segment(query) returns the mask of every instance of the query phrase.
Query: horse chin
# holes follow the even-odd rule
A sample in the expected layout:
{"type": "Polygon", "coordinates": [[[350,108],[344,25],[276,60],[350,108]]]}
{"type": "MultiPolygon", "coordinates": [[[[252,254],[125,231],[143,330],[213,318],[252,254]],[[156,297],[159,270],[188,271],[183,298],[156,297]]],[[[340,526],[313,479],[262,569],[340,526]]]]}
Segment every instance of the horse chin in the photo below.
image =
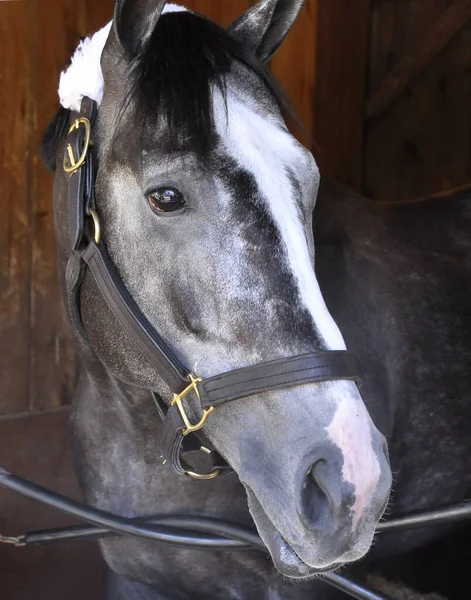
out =
{"type": "Polygon", "coordinates": [[[274,526],[265,512],[260,503],[251,489],[245,486],[247,491],[249,508],[256,525],[259,533],[269,551],[274,564],[276,568],[283,576],[294,579],[308,579],[327,572],[335,570],[343,566],[341,562],[333,563],[329,565],[321,567],[315,567],[310,565],[303,561],[290,544],[274,526]]]}
{"type": "Polygon", "coordinates": [[[326,567],[320,568],[316,568],[309,565],[302,560],[287,541],[283,537],[277,530],[272,538],[276,545],[270,544],[270,552],[275,566],[282,575],[294,579],[309,579],[321,574],[335,570],[343,566],[343,563],[334,563],[326,567]]]}

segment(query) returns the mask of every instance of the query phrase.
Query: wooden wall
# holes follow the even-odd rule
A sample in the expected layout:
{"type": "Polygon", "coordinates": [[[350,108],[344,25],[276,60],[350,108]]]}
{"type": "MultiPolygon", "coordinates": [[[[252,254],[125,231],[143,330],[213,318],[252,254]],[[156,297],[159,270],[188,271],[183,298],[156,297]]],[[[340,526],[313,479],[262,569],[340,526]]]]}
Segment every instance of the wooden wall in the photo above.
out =
{"type": "Polygon", "coordinates": [[[368,90],[369,98],[365,107],[364,193],[376,199],[403,200],[435,193],[470,183],[471,176],[471,2],[467,0],[374,0],[372,7],[368,90]]]}
{"type": "Polygon", "coordinates": [[[367,70],[368,37],[371,0],[320,0],[318,10],[318,30],[314,101],[312,107],[314,140],[318,150],[315,154],[322,173],[333,178],[358,191],[362,189],[363,164],[365,85],[367,70]]]}
{"type": "Polygon", "coordinates": [[[56,91],[60,68],[85,33],[96,29],[109,18],[112,3],[107,0],[29,0],[0,3],[0,180],[0,414],[22,413],[58,407],[69,402],[76,371],[74,354],[65,320],[58,287],[52,213],[52,179],[42,166],[39,159],[40,138],[45,127],[57,107],[56,91]]]}

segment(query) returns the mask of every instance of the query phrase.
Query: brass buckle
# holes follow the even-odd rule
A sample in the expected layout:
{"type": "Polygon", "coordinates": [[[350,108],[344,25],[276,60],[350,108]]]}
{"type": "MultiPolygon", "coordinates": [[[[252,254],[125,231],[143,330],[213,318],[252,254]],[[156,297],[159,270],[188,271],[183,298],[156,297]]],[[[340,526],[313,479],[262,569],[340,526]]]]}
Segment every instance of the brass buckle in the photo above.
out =
{"type": "Polygon", "coordinates": [[[200,430],[204,425],[209,415],[214,410],[213,406],[203,410],[203,415],[200,421],[196,424],[192,425],[189,420],[182,405],[182,401],[190,392],[195,392],[200,401],[200,396],[197,384],[203,380],[197,377],[191,372],[188,377],[191,383],[179,394],[174,394],[171,405],[177,405],[180,414],[186,427],[181,433],[185,436],[193,432],[200,430]]]}
{"type": "Polygon", "coordinates": [[[75,173],[85,162],[89,147],[93,145],[90,138],[91,136],[91,125],[89,119],[85,117],[80,117],[74,121],[73,125],[69,129],[68,136],[75,130],[78,130],[82,125],[85,130],[85,136],[83,148],[80,157],[76,160],[71,144],[67,144],[66,152],[64,155],[63,164],[63,168],[65,172],[71,175],[75,173]]]}
{"type": "Polygon", "coordinates": [[[94,239],[96,244],[99,245],[101,240],[101,226],[98,214],[95,209],[89,209],[89,212],[93,220],[94,226],[94,239]]]}
{"type": "MultiPolygon", "coordinates": [[[[197,480],[208,480],[216,478],[220,474],[221,470],[216,468],[215,470],[207,474],[203,474],[197,473],[193,471],[186,471],[186,474],[190,477],[197,480]]],[[[207,454],[211,454],[213,452],[202,445],[199,450],[207,454]]]]}

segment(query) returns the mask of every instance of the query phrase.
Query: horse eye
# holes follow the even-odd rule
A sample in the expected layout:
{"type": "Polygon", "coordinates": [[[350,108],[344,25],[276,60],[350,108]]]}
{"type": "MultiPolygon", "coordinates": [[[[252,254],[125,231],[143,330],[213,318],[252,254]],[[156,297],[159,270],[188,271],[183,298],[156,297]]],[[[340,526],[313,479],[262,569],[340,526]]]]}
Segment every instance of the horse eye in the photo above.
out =
{"type": "Polygon", "coordinates": [[[154,191],[147,196],[152,208],[158,212],[173,212],[185,207],[185,201],[181,192],[175,188],[163,187],[154,191]]]}

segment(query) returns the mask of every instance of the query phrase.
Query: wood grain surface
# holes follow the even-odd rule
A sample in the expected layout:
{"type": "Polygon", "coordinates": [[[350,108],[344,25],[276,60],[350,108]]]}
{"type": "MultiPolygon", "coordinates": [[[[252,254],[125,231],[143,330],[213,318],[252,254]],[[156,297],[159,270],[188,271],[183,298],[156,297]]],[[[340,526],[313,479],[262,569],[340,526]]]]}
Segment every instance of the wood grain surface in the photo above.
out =
{"type": "Polygon", "coordinates": [[[368,91],[371,98],[377,98],[396,75],[407,76],[407,81],[382,105],[379,113],[365,125],[364,193],[374,199],[402,201],[462,186],[471,181],[471,113],[469,109],[471,101],[471,23],[469,19],[469,3],[458,0],[408,0],[404,2],[387,2],[375,0],[372,13],[370,47],[369,82],[368,91]],[[437,30],[441,37],[435,37],[437,30]]]}

